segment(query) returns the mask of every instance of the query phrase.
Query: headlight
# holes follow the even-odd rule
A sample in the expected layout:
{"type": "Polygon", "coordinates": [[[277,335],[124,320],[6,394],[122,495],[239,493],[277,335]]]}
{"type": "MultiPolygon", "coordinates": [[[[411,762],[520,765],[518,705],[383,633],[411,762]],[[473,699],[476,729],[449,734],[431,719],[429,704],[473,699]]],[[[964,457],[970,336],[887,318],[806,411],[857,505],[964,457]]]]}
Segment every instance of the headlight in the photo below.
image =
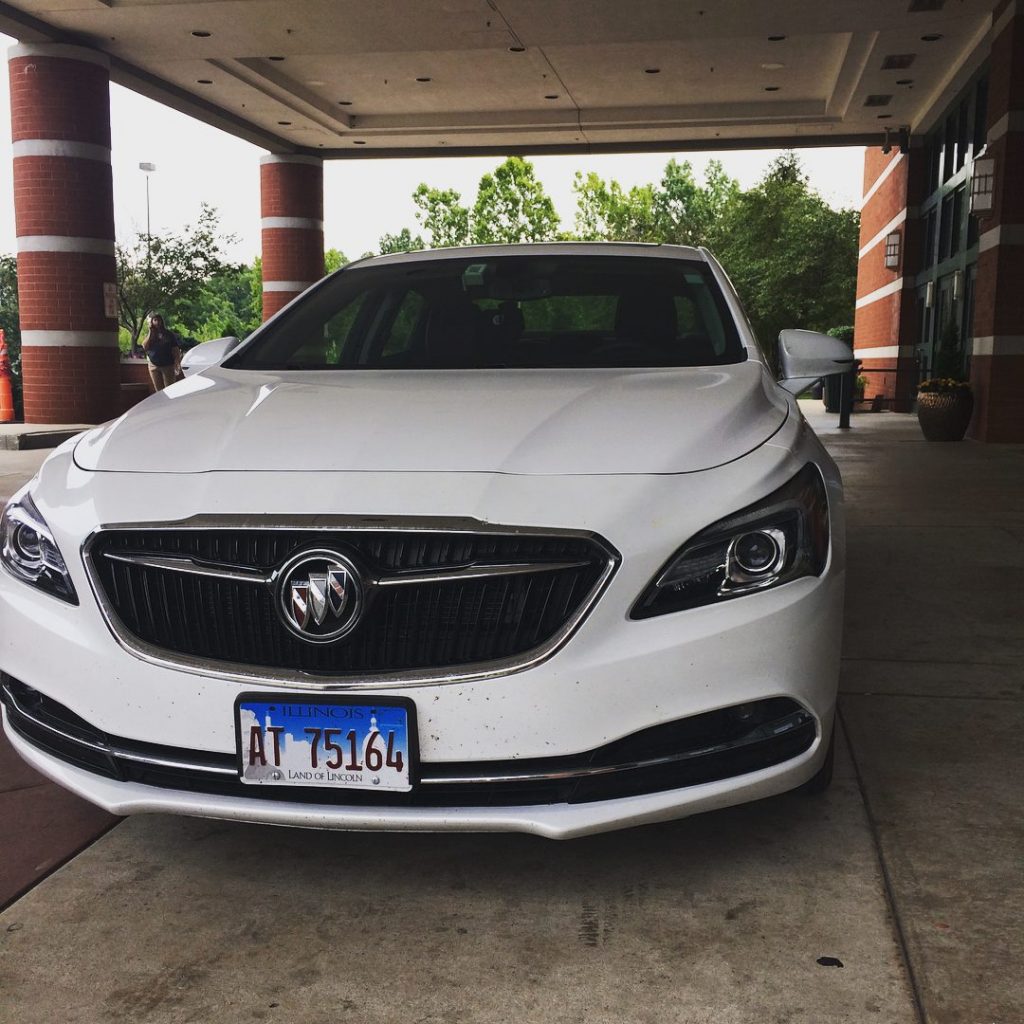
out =
{"type": "Polygon", "coordinates": [[[697,534],[672,557],[632,608],[631,618],[638,619],[714,603],[776,586],[803,576],[820,575],[826,563],[829,543],[828,506],[824,482],[818,467],[810,463],[786,484],[759,502],[716,523],[697,534]]]}
{"type": "Polygon", "coordinates": [[[63,559],[50,530],[25,487],[12,497],[4,509],[0,522],[0,562],[15,577],[72,604],[78,604],[77,595],[63,559]]]}

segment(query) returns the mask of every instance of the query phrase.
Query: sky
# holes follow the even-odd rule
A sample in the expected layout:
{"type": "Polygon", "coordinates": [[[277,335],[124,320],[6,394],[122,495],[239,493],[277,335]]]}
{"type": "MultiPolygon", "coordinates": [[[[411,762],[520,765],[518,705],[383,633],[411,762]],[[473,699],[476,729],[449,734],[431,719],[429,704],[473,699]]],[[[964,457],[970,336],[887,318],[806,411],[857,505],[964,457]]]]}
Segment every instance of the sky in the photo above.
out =
{"type": "MultiPolygon", "coordinates": [[[[117,236],[124,241],[146,225],[146,176],[138,167],[140,162],[154,163],[157,169],[150,177],[150,211],[153,234],[177,231],[197,218],[202,200],[218,210],[224,232],[238,237],[226,250],[229,258],[247,262],[259,253],[259,157],[265,151],[121,87],[111,85],[111,104],[114,198],[117,236]]],[[[480,176],[501,162],[499,157],[332,161],[325,164],[325,245],[355,258],[375,249],[382,234],[417,228],[412,194],[420,182],[461,191],[464,202],[472,203],[480,176]]],[[[595,171],[604,178],[615,178],[625,187],[659,180],[670,156],[691,161],[699,178],[709,159],[721,159],[727,171],[746,188],[754,184],[778,151],[761,150],[748,152],[542,156],[532,158],[538,175],[567,228],[572,226],[576,203],[571,189],[574,171],[595,171]]],[[[858,206],[861,198],[863,158],[861,148],[803,150],[801,156],[813,186],[832,206],[858,206]]],[[[15,252],[8,76],[0,73],[0,253],[15,252]]],[[[0,34],[0,50],[15,42],[0,34]]]]}

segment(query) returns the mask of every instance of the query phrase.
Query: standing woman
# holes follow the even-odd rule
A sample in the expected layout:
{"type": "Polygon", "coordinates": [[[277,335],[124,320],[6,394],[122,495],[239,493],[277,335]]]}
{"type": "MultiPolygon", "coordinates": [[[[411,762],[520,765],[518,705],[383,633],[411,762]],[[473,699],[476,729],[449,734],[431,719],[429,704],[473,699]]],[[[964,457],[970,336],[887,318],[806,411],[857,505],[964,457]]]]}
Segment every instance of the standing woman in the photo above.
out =
{"type": "Polygon", "coordinates": [[[142,346],[149,361],[149,370],[155,390],[160,391],[174,382],[180,375],[180,367],[182,352],[178,336],[166,327],[162,316],[154,313],[149,320],[149,331],[142,346]]]}

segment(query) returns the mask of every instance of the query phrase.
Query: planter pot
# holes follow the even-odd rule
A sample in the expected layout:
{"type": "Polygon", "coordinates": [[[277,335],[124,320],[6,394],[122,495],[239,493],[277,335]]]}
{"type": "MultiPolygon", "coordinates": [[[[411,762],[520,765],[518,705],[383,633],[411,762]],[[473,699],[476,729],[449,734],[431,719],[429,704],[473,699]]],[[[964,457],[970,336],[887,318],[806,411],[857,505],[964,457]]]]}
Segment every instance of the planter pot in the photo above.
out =
{"type": "Polygon", "coordinates": [[[948,393],[932,392],[919,393],[917,399],[917,413],[922,432],[928,441],[959,441],[963,439],[972,416],[973,408],[973,395],[967,388],[948,393]]]}

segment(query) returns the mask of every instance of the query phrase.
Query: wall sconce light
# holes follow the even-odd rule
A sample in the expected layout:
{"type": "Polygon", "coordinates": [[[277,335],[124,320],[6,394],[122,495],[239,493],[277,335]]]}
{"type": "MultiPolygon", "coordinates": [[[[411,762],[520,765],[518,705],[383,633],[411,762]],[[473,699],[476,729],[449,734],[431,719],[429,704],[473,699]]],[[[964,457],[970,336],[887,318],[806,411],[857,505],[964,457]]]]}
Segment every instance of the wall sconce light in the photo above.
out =
{"type": "Polygon", "coordinates": [[[963,275],[962,271],[958,270],[952,274],[951,291],[952,298],[954,302],[959,302],[962,296],[963,275]]]}
{"type": "Polygon", "coordinates": [[[991,158],[974,160],[971,183],[970,210],[972,214],[982,215],[993,210],[995,175],[995,161],[991,158]]]}
{"type": "Polygon", "coordinates": [[[885,242],[885,251],[884,264],[886,268],[895,269],[899,266],[901,246],[901,234],[898,230],[887,234],[885,242]]]}
{"type": "Polygon", "coordinates": [[[929,280],[926,285],[924,302],[925,308],[930,309],[934,306],[934,288],[935,284],[934,280],[929,280]]]}

